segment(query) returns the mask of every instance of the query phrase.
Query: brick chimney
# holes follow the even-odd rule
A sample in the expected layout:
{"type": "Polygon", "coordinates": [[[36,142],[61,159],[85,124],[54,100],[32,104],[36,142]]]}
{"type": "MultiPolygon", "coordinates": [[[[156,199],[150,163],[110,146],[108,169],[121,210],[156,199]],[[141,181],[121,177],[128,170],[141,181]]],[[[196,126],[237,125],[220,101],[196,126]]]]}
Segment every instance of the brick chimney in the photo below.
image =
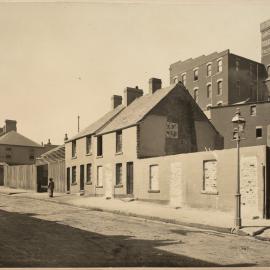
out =
{"type": "Polygon", "coordinates": [[[114,109],[118,106],[122,104],[122,96],[118,95],[113,95],[111,98],[111,109],[114,109]]]}
{"type": "Polygon", "coordinates": [[[5,120],[5,126],[3,128],[3,132],[6,133],[7,133],[11,131],[17,131],[17,127],[16,126],[17,122],[14,120],[5,120]]]}
{"type": "Polygon", "coordinates": [[[127,87],[124,91],[124,105],[127,106],[131,104],[135,99],[140,97],[143,96],[143,90],[138,88],[138,86],[134,87],[136,88],[127,87]]]}
{"type": "Polygon", "coordinates": [[[162,80],[157,78],[150,78],[149,81],[149,93],[152,94],[157,90],[162,88],[162,80]]]}

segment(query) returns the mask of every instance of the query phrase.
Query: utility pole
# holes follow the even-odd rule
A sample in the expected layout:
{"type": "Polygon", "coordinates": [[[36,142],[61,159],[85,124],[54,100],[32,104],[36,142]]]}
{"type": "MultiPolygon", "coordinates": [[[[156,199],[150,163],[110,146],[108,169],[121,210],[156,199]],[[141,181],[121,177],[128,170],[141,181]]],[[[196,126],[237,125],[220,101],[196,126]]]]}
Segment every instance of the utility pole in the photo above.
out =
{"type": "Polygon", "coordinates": [[[80,116],[78,115],[77,119],[78,117],[78,133],[80,130],[80,116]]]}

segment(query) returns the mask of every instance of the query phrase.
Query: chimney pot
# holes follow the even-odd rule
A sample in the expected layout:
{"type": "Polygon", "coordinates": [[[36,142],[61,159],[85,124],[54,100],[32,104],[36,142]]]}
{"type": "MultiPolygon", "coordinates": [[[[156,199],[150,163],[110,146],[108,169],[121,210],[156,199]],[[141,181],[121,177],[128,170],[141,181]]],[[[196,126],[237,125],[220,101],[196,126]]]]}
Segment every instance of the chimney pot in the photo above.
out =
{"type": "Polygon", "coordinates": [[[47,145],[51,145],[51,142],[49,138],[47,144],[47,145]]]}
{"type": "Polygon", "coordinates": [[[122,104],[122,96],[118,95],[113,95],[111,98],[111,109],[114,109],[118,106],[122,104]]]}
{"type": "Polygon", "coordinates": [[[149,81],[149,93],[152,94],[157,90],[162,88],[162,80],[158,78],[150,78],[149,81]]]}
{"type": "Polygon", "coordinates": [[[127,106],[131,104],[135,99],[140,97],[143,96],[143,90],[135,87],[135,88],[130,87],[126,87],[124,91],[124,105],[127,106]]]}
{"type": "Polygon", "coordinates": [[[66,132],[65,134],[64,141],[67,141],[68,140],[68,136],[66,132]]]}
{"type": "Polygon", "coordinates": [[[11,131],[17,131],[17,127],[16,126],[17,122],[14,120],[5,120],[5,125],[3,129],[4,133],[7,133],[11,131]]]}

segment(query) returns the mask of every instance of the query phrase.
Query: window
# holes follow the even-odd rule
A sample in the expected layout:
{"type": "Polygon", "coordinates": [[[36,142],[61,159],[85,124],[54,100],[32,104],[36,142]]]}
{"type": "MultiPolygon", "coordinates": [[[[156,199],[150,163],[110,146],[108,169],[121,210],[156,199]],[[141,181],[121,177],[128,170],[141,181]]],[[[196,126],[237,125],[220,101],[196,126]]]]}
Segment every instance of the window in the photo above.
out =
{"type": "Polygon", "coordinates": [[[252,116],[256,116],[256,105],[251,105],[250,108],[250,115],[252,116]]]}
{"type": "Polygon", "coordinates": [[[74,141],[72,141],[72,157],[76,157],[76,140],[74,141]]]}
{"type": "Polygon", "coordinates": [[[270,65],[267,66],[267,72],[269,78],[270,76],[270,65]]]}
{"type": "Polygon", "coordinates": [[[182,74],[181,77],[182,82],[185,87],[186,85],[186,73],[184,74],[182,74]]]}
{"type": "Polygon", "coordinates": [[[91,136],[87,136],[86,139],[86,154],[91,154],[92,150],[92,137],[91,136]]]}
{"type": "Polygon", "coordinates": [[[179,81],[178,77],[177,76],[173,78],[173,82],[176,83],[180,82],[179,81]]]}
{"type": "Polygon", "coordinates": [[[204,193],[208,193],[217,194],[217,161],[215,160],[208,160],[203,162],[203,191],[204,193]]]}
{"type": "Polygon", "coordinates": [[[72,182],[73,184],[76,183],[76,166],[73,166],[72,169],[72,182]]]}
{"type": "Polygon", "coordinates": [[[6,147],[6,151],[11,151],[13,149],[10,147],[6,147]]]}
{"type": "Polygon", "coordinates": [[[10,154],[6,154],[6,159],[11,159],[11,155],[10,154]]]}
{"type": "Polygon", "coordinates": [[[237,71],[239,71],[239,60],[236,60],[235,65],[236,72],[237,71]]]}
{"type": "Polygon", "coordinates": [[[88,163],[86,166],[86,181],[87,183],[91,183],[92,181],[92,164],[88,163]]]}
{"type": "Polygon", "coordinates": [[[97,139],[97,156],[102,156],[103,154],[103,145],[102,136],[98,136],[97,139]]]}
{"type": "Polygon", "coordinates": [[[150,165],[150,179],[149,183],[150,187],[149,186],[150,191],[159,191],[159,169],[158,165],[150,165]]]}
{"type": "Polygon", "coordinates": [[[238,79],[236,82],[236,91],[238,95],[239,98],[241,95],[240,82],[238,79]]]}
{"type": "Polygon", "coordinates": [[[123,164],[119,163],[117,164],[116,165],[116,185],[121,185],[122,183],[122,165],[123,164]]]}
{"type": "Polygon", "coordinates": [[[122,151],[122,130],[120,130],[116,132],[116,153],[121,153],[122,151]]]}
{"type": "Polygon", "coordinates": [[[102,187],[103,183],[103,168],[102,166],[98,166],[97,169],[97,185],[98,187],[102,187]]]}
{"type": "Polygon", "coordinates": [[[262,138],[262,127],[256,127],[256,138],[262,138]]]}
{"type": "Polygon", "coordinates": [[[213,85],[209,84],[207,86],[207,98],[211,98],[212,96],[212,86],[213,85]]]}
{"type": "Polygon", "coordinates": [[[212,64],[208,64],[207,67],[207,76],[211,76],[212,74],[212,64]]]}
{"type": "Polygon", "coordinates": [[[217,95],[222,95],[222,81],[218,81],[217,84],[217,95]]]}
{"type": "Polygon", "coordinates": [[[221,72],[222,70],[222,60],[221,59],[217,61],[217,72],[221,72]]]}
{"type": "Polygon", "coordinates": [[[198,69],[196,69],[192,72],[194,72],[194,81],[197,81],[198,79],[198,69]]]}
{"type": "Polygon", "coordinates": [[[194,89],[194,99],[197,103],[199,100],[199,91],[196,87],[196,89],[194,89]]]}
{"type": "Polygon", "coordinates": [[[35,158],[35,153],[34,149],[30,149],[29,152],[29,160],[34,160],[35,158]]]}

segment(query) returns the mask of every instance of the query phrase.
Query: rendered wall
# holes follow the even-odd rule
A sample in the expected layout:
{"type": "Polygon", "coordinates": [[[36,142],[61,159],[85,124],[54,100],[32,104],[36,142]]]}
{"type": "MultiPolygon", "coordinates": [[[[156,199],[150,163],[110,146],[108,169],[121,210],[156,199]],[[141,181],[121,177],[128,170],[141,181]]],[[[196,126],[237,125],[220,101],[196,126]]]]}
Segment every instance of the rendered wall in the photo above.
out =
{"type": "MultiPolygon", "coordinates": [[[[170,203],[174,206],[185,206],[199,208],[206,208],[215,209],[223,211],[233,211],[235,206],[235,201],[237,162],[237,156],[236,149],[222,150],[193,153],[155,158],[142,159],[137,161],[135,185],[135,197],[142,200],[152,200],[161,201],[165,203],[170,203]],[[217,166],[216,173],[217,181],[217,194],[211,194],[203,191],[203,162],[209,160],[217,160],[217,166]],[[159,180],[160,192],[151,192],[149,186],[149,165],[159,165],[159,180]]],[[[242,210],[244,215],[263,216],[264,187],[263,166],[266,165],[266,146],[251,147],[241,148],[241,191],[243,195],[243,201],[245,205],[242,204],[242,210]]]]}

